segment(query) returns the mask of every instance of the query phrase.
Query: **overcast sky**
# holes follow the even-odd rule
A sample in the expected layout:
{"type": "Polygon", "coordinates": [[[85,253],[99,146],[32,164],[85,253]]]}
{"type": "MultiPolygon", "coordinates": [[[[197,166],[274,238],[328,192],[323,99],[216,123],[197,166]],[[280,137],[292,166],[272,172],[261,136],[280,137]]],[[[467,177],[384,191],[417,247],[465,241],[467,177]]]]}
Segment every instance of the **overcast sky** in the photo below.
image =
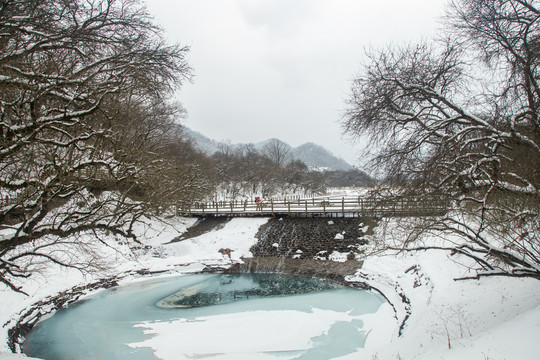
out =
{"type": "Polygon", "coordinates": [[[276,137],[296,147],[308,141],[319,144],[355,165],[359,145],[352,145],[343,137],[339,121],[345,105],[352,79],[361,68],[363,49],[371,47],[380,47],[390,43],[406,43],[431,38],[439,26],[437,21],[443,11],[443,0],[164,0],[146,0],[148,10],[165,30],[167,40],[192,47],[187,59],[194,70],[194,83],[185,83],[178,97],[189,113],[185,125],[215,140],[230,140],[234,143],[253,143],[276,137]]]}

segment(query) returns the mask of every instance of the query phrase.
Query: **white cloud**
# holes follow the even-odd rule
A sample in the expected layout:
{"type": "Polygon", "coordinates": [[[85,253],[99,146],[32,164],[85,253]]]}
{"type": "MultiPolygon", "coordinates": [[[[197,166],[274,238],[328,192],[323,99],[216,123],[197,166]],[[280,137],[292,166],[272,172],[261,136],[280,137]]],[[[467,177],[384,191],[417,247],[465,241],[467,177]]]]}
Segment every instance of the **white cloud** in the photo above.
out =
{"type": "Polygon", "coordinates": [[[441,0],[389,0],[385,1],[361,0],[179,0],[172,2],[165,0],[148,0],[149,10],[164,27],[170,40],[191,45],[190,63],[195,70],[194,84],[186,84],[178,96],[189,112],[188,126],[218,140],[229,139],[235,142],[257,142],[274,136],[295,145],[310,141],[318,143],[349,161],[354,161],[354,152],[341,138],[341,130],[338,123],[351,80],[360,67],[364,47],[383,45],[390,42],[412,42],[424,37],[429,39],[436,25],[436,18],[442,10],[441,0]]]}

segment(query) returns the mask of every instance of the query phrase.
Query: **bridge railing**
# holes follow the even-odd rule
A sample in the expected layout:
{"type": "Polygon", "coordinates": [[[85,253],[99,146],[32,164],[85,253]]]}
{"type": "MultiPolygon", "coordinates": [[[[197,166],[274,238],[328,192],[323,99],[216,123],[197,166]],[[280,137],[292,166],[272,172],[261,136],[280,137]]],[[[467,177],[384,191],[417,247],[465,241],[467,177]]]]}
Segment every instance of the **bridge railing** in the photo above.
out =
{"type": "Polygon", "coordinates": [[[414,199],[403,198],[390,200],[382,199],[355,197],[343,197],[339,198],[319,198],[284,200],[269,199],[258,202],[246,200],[203,202],[195,202],[182,210],[182,214],[190,216],[276,216],[280,215],[297,216],[343,216],[363,216],[367,217],[384,216],[432,216],[445,214],[449,208],[449,201],[442,197],[414,199]]]}

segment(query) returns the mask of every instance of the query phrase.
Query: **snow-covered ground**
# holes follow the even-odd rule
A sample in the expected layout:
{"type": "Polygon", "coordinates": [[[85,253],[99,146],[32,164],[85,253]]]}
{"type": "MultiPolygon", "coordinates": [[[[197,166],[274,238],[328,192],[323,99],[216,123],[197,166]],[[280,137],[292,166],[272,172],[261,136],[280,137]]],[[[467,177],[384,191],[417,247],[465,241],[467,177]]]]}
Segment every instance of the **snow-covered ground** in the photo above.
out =
{"type": "MultiPolygon", "coordinates": [[[[540,281],[532,279],[506,278],[501,277],[476,280],[454,281],[456,277],[467,275],[466,268],[461,265],[465,260],[441,252],[429,251],[397,256],[375,256],[365,259],[364,267],[347,278],[352,281],[366,281],[380,290],[394,306],[385,305],[375,314],[366,316],[363,320],[368,328],[373,328],[364,347],[340,359],[484,359],[496,360],[511,359],[538,359],[540,332],[540,281]],[[403,319],[406,324],[400,329],[403,319]]],[[[21,355],[8,354],[7,329],[12,326],[21,312],[41,299],[72,287],[116,274],[130,272],[120,283],[136,282],[142,278],[134,271],[142,269],[153,271],[167,270],[173,273],[199,271],[208,266],[227,266],[249,256],[249,248],[257,241],[254,235],[267,218],[235,218],[219,230],[177,243],[166,244],[185,231],[196,220],[185,218],[173,218],[166,221],[148,220],[146,226],[141,225],[138,230],[141,240],[152,248],[132,253],[125,247],[120,253],[104,247],[103,252],[115,265],[104,274],[84,275],[76,271],[51,266],[40,275],[24,283],[24,289],[30,296],[15,293],[0,286],[0,322],[3,326],[0,330],[0,359],[21,359],[21,355]],[[223,248],[230,248],[232,260],[218,251],[223,248]]],[[[252,339],[246,338],[247,343],[259,336],[255,331],[252,339]]]]}

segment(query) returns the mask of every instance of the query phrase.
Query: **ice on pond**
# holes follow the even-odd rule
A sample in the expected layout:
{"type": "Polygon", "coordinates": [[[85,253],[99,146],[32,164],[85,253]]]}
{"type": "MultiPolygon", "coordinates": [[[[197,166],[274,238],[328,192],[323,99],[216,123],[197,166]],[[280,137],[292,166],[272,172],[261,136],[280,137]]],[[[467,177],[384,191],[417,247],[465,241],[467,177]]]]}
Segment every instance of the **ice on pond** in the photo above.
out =
{"type": "Polygon", "coordinates": [[[326,359],[351,353],[363,346],[369,329],[364,326],[363,317],[376,312],[385,299],[371,292],[343,287],[331,282],[305,277],[270,274],[249,274],[235,275],[199,274],[147,281],[104,291],[84,301],[75,304],[38,324],[29,335],[23,349],[28,355],[47,359],[171,359],[210,358],[218,359],[326,359]]]}
{"type": "Polygon", "coordinates": [[[273,274],[262,274],[224,275],[217,277],[211,277],[191,286],[184,288],[160,301],[156,304],[161,307],[171,307],[184,308],[205,306],[230,303],[230,302],[250,299],[261,297],[294,295],[326,290],[341,288],[338,284],[310,277],[273,274]]]}

